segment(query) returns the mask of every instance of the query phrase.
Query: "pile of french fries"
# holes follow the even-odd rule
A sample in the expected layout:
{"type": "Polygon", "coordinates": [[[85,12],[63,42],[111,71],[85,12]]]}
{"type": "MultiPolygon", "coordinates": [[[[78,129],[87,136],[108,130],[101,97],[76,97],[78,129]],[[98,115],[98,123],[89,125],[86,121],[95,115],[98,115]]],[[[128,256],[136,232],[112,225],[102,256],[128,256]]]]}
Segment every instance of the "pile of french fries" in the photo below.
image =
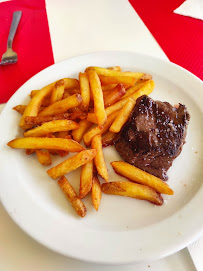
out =
{"type": "Polygon", "coordinates": [[[113,145],[123,126],[127,121],[136,103],[136,99],[144,94],[148,95],[154,90],[154,83],[151,76],[143,73],[127,72],[122,72],[120,67],[116,66],[111,68],[91,67],[86,68],[85,72],[79,74],[79,80],[68,78],[61,79],[46,86],[39,90],[32,90],[30,94],[31,101],[26,105],[19,105],[13,108],[21,114],[20,126],[24,133],[24,137],[15,139],[9,142],[8,146],[18,149],[25,149],[27,156],[36,153],[39,163],[44,166],[52,165],[52,155],[66,156],[71,152],[77,152],[74,156],[67,158],[61,163],[51,168],[47,172],[51,178],[58,180],[58,184],[72,205],[79,216],[84,217],[86,214],[86,208],[81,200],[91,191],[92,195],[92,200],[94,208],[98,210],[101,201],[102,191],[107,194],[120,195],[149,201],[160,206],[164,203],[160,193],[172,195],[174,193],[167,184],[161,180],[127,163],[120,161],[110,163],[115,171],[129,180],[121,182],[108,182],[109,179],[106,164],[103,153],[103,147],[113,145]],[[81,166],[80,187],[78,195],[64,175],[65,175],[81,166]],[[101,186],[98,176],[99,174],[104,181],[101,186]],[[86,149],[80,144],[83,139],[86,149]]]}

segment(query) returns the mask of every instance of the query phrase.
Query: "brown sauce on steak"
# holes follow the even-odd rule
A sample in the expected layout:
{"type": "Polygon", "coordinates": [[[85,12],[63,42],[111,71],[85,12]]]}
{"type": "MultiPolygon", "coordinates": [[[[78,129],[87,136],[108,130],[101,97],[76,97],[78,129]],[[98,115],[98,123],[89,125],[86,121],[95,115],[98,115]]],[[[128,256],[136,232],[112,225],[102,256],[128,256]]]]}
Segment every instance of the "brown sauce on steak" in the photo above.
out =
{"type": "Polygon", "coordinates": [[[172,164],[173,160],[179,155],[185,142],[187,127],[190,117],[185,106],[180,103],[178,107],[174,107],[166,102],[156,101],[145,95],[138,98],[135,106],[128,121],[124,126],[117,141],[116,141],[115,146],[122,158],[127,162],[139,168],[164,180],[168,179],[166,172],[172,164]]]}

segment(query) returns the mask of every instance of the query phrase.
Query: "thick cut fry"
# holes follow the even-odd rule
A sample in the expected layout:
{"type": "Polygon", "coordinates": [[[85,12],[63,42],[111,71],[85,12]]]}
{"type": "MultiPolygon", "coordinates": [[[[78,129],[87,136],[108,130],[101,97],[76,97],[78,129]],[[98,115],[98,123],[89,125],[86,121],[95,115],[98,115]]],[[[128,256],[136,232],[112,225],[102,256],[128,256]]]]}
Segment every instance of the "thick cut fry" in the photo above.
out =
{"type": "Polygon", "coordinates": [[[104,158],[103,154],[102,147],[101,135],[97,135],[93,137],[92,142],[92,148],[97,150],[96,157],[95,155],[94,162],[97,169],[98,174],[107,182],[108,182],[108,174],[107,169],[104,158]]]}
{"type": "Polygon", "coordinates": [[[24,120],[26,116],[37,116],[41,105],[45,97],[50,94],[52,90],[55,83],[53,83],[46,86],[39,91],[31,100],[27,106],[24,112],[20,122],[20,127],[24,129],[28,129],[30,127],[26,125],[24,120]]]}
{"type": "Polygon", "coordinates": [[[47,122],[42,124],[42,125],[35,128],[31,129],[24,133],[24,137],[36,137],[43,136],[49,133],[53,133],[63,131],[68,131],[73,130],[79,128],[79,124],[71,120],[52,120],[54,121],[47,122]]]}
{"type": "Polygon", "coordinates": [[[82,166],[80,180],[80,185],[79,194],[80,198],[84,198],[90,191],[92,187],[93,175],[93,160],[89,162],[82,166]]]}
{"type": "Polygon", "coordinates": [[[85,150],[73,156],[47,171],[48,175],[54,179],[56,179],[74,170],[92,160],[95,156],[97,151],[95,149],[91,149],[89,150],[85,150]]]}
{"type": "Polygon", "coordinates": [[[116,84],[110,84],[108,85],[102,86],[102,89],[103,93],[108,92],[108,91],[113,89],[118,85],[116,84]]]}
{"type": "Polygon", "coordinates": [[[127,121],[128,120],[131,113],[136,103],[136,100],[130,97],[128,101],[119,112],[118,116],[117,117],[112,124],[109,130],[113,133],[117,133],[120,132],[120,131],[123,126],[127,121]]]}
{"type": "Polygon", "coordinates": [[[78,90],[79,86],[79,81],[77,79],[69,78],[64,78],[61,80],[64,80],[65,84],[65,89],[73,88],[77,88],[78,90]]]}
{"type": "Polygon", "coordinates": [[[77,107],[82,101],[81,95],[79,94],[75,94],[67,98],[54,103],[47,107],[39,113],[39,116],[46,116],[51,115],[64,113],[69,109],[75,107],[77,107]]]}
{"type": "Polygon", "coordinates": [[[124,86],[122,84],[118,84],[115,88],[108,92],[108,94],[104,96],[104,106],[106,107],[110,106],[120,100],[123,95],[125,95],[126,92],[124,86]]]}
{"type": "Polygon", "coordinates": [[[29,116],[25,117],[25,123],[29,125],[36,126],[41,124],[47,122],[55,120],[60,120],[67,119],[71,118],[71,114],[69,113],[62,113],[64,114],[59,114],[51,116],[33,116],[35,117],[29,116]]]}
{"type": "Polygon", "coordinates": [[[92,189],[92,201],[95,209],[97,212],[100,204],[100,203],[102,195],[102,192],[99,180],[97,176],[95,175],[93,176],[92,189]]]}
{"type": "Polygon", "coordinates": [[[146,172],[127,163],[122,161],[115,161],[117,162],[112,162],[111,164],[114,170],[119,174],[125,177],[134,182],[140,183],[141,184],[146,185],[152,188],[158,192],[164,194],[173,195],[173,191],[165,182],[158,178],[146,172]]]}
{"type": "Polygon", "coordinates": [[[90,88],[88,76],[86,73],[80,73],[79,76],[80,89],[82,98],[81,108],[85,111],[88,111],[90,99],[90,88]]]}
{"type": "Polygon", "coordinates": [[[125,85],[123,86],[129,87],[133,86],[136,82],[137,79],[135,77],[123,76],[119,76],[115,77],[107,76],[100,75],[99,78],[102,84],[102,85],[106,86],[104,85],[115,84],[120,84],[118,83],[125,85]]]}
{"type": "Polygon", "coordinates": [[[86,214],[86,208],[85,206],[77,195],[77,194],[71,185],[65,177],[66,176],[62,176],[58,181],[58,184],[71,204],[79,216],[84,217],[86,214]]]}
{"type": "Polygon", "coordinates": [[[41,165],[42,164],[44,166],[46,166],[51,165],[52,161],[51,160],[51,156],[49,152],[40,150],[36,150],[36,152],[38,159],[41,165]]]}
{"type": "Polygon", "coordinates": [[[117,137],[117,134],[113,133],[109,131],[109,132],[106,133],[102,138],[102,146],[105,147],[109,146],[114,144],[117,137]]]}
{"type": "Polygon", "coordinates": [[[83,136],[90,127],[91,129],[92,123],[90,122],[85,119],[83,120],[82,120],[77,124],[79,124],[79,128],[73,131],[72,132],[73,139],[77,141],[78,142],[80,142],[82,140],[83,136]]]}
{"type": "Polygon", "coordinates": [[[128,97],[135,92],[145,85],[147,81],[144,82],[138,83],[137,83],[132,87],[127,89],[126,93],[124,96],[123,95],[121,99],[124,99],[128,97]]]}
{"type": "Polygon", "coordinates": [[[99,127],[100,126],[97,126],[91,129],[91,130],[84,134],[83,138],[84,142],[87,147],[90,146],[92,139],[95,136],[101,134],[101,135],[106,133],[113,122],[117,116],[118,114],[118,112],[114,112],[113,114],[108,117],[107,121],[101,130],[99,127]]]}
{"type": "Polygon", "coordinates": [[[146,200],[152,203],[157,205],[161,205],[163,204],[163,200],[162,196],[155,191],[155,190],[150,187],[130,182],[122,182],[118,181],[120,182],[114,182],[106,183],[102,184],[102,191],[107,194],[124,196],[138,199],[142,200],[146,200]]]}
{"type": "Polygon", "coordinates": [[[53,88],[50,100],[50,104],[52,104],[62,99],[63,97],[65,85],[65,81],[62,79],[63,80],[59,80],[58,83],[57,81],[53,88]]]}
{"type": "Polygon", "coordinates": [[[127,77],[133,77],[137,79],[139,79],[143,77],[144,73],[127,72],[120,72],[113,69],[109,69],[100,67],[90,67],[85,70],[89,70],[94,69],[97,73],[99,75],[111,77],[122,77],[120,76],[127,77]]]}
{"type": "MultiPolygon", "coordinates": [[[[119,110],[125,105],[129,98],[134,98],[136,101],[140,96],[144,95],[148,95],[153,91],[154,87],[154,82],[153,80],[149,80],[146,84],[137,91],[136,91],[133,93],[128,97],[124,99],[122,99],[116,103],[110,106],[105,109],[107,117],[113,113],[118,110],[119,110]]],[[[95,123],[96,119],[95,114],[93,113],[88,113],[87,120],[91,122],[95,123]]]]}
{"type": "Polygon", "coordinates": [[[19,149],[40,149],[57,150],[61,150],[73,152],[79,152],[84,150],[84,149],[79,143],[75,141],[70,139],[52,138],[41,138],[29,137],[27,138],[17,138],[9,142],[10,143],[6,144],[12,148],[19,149]]]}
{"type": "Polygon", "coordinates": [[[103,93],[101,88],[101,84],[99,78],[97,74],[94,70],[90,70],[88,73],[91,89],[92,95],[93,93],[94,105],[94,109],[98,124],[101,129],[105,123],[107,119],[107,117],[105,111],[103,97],[103,93]]]}
{"type": "Polygon", "coordinates": [[[20,113],[21,114],[23,114],[27,106],[28,105],[18,105],[12,108],[12,109],[20,113]]]}

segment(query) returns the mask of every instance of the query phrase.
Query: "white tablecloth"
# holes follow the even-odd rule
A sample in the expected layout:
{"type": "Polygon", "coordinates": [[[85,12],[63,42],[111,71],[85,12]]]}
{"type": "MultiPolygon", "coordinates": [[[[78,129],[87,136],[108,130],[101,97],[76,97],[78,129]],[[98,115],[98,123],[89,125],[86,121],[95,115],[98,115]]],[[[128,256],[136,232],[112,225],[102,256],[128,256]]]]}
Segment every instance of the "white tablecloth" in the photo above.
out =
{"type": "MultiPolygon", "coordinates": [[[[57,1],[53,0],[46,0],[48,18],[52,43],[55,62],[58,62],[72,56],[90,52],[109,50],[119,50],[134,51],[156,56],[167,60],[167,58],[162,50],[127,0],[105,0],[101,1],[89,0],[82,1],[82,0],[73,1],[61,0],[57,1]]],[[[103,270],[108,271],[119,271],[123,270],[128,271],[134,270],[139,271],[151,270],[152,271],[172,271],[176,270],[181,271],[191,271],[196,270],[187,249],[185,249],[173,255],[155,262],[124,266],[112,266],[92,264],[85,263],[62,256],[51,251],[36,242],[23,232],[10,218],[0,204],[0,216],[1,220],[0,227],[0,270],[5,271],[21,271],[25,270],[34,271],[61,271],[65,270],[78,271],[80,270],[97,271],[103,270]]],[[[0,112],[4,106],[0,105],[0,112]]]]}

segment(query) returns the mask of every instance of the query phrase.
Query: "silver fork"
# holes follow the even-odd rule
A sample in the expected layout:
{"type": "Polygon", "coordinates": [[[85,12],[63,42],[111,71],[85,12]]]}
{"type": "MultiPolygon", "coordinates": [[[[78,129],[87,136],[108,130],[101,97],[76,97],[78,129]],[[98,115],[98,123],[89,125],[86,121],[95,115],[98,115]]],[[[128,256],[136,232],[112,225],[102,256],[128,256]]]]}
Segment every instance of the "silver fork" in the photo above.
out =
{"type": "Polygon", "coordinates": [[[12,49],[12,45],[15,34],[19,23],[21,18],[22,12],[23,11],[17,11],[13,13],[13,17],[12,21],[8,38],[7,45],[7,51],[3,54],[2,59],[0,65],[3,65],[12,64],[16,63],[18,59],[17,55],[12,49]]]}

